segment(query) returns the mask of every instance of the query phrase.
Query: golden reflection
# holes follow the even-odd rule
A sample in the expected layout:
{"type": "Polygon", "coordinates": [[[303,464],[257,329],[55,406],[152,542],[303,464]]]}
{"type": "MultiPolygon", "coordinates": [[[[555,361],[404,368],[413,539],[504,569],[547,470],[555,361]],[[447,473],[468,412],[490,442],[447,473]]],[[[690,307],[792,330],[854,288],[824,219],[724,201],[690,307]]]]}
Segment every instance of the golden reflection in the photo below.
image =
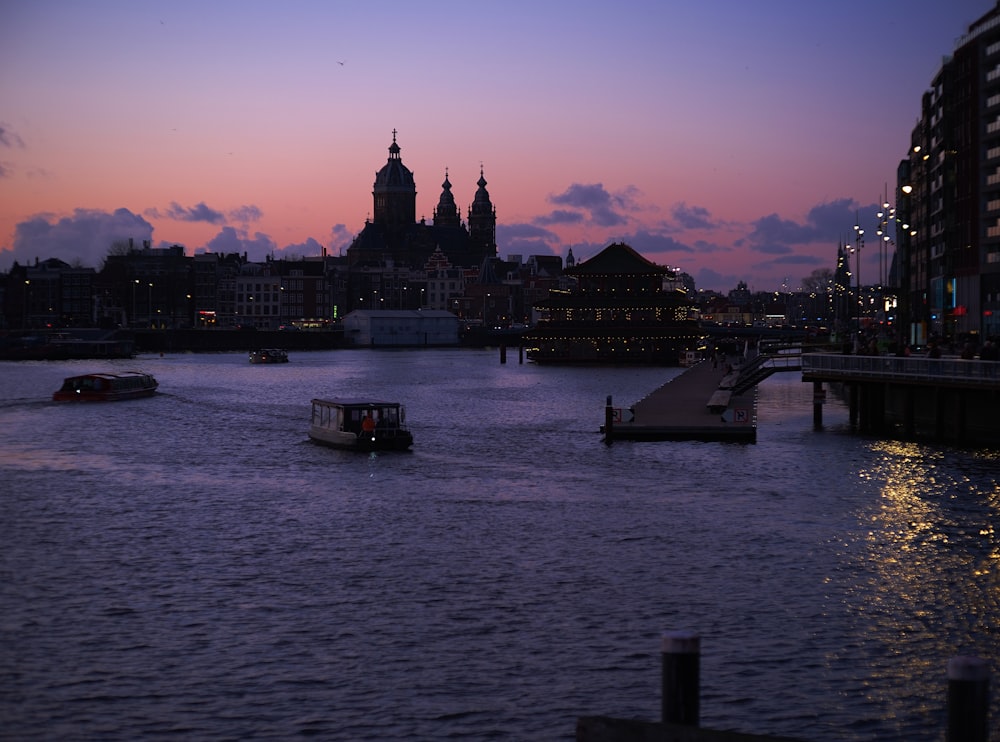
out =
{"type": "Polygon", "coordinates": [[[856,474],[875,497],[859,511],[859,542],[849,546],[848,562],[852,570],[846,609],[855,616],[859,642],[871,659],[870,698],[890,710],[897,699],[919,695],[931,701],[942,698],[947,660],[956,655],[969,653],[995,659],[1000,655],[1000,549],[993,524],[1000,518],[999,451],[968,453],[899,441],[873,442],[870,463],[856,474]],[[955,458],[969,459],[956,467],[955,458]]]}

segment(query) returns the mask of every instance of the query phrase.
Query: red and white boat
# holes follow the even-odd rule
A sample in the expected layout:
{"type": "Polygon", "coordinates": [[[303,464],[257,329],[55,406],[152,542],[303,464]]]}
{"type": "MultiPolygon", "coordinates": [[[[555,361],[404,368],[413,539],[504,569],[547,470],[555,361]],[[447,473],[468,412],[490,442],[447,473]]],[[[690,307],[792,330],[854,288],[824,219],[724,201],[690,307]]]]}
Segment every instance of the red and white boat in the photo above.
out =
{"type": "Polygon", "coordinates": [[[65,379],[61,388],[53,394],[53,401],[115,401],[152,396],[158,388],[158,383],[153,376],[140,372],[124,372],[122,373],[96,373],[70,377],[65,379]]]}

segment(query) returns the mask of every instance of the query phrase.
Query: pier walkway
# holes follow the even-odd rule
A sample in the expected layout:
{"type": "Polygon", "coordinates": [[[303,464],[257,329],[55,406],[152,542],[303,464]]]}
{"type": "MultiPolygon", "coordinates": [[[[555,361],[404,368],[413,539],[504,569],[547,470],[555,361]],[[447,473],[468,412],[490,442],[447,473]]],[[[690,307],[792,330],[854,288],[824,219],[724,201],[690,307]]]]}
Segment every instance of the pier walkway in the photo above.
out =
{"type": "Polygon", "coordinates": [[[756,389],[752,388],[743,393],[734,393],[733,389],[739,377],[739,368],[732,369],[728,374],[726,364],[720,363],[715,367],[710,360],[702,360],[628,408],[615,408],[608,397],[605,424],[602,428],[607,443],[617,440],[690,440],[756,442],[756,389]]]}

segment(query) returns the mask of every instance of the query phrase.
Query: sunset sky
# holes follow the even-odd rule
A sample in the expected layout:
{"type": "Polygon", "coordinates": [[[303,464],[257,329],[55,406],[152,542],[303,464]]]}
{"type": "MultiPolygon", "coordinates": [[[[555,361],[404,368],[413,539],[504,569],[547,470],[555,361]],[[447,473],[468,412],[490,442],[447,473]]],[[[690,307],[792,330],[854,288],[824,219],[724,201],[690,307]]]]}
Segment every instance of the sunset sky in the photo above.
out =
{"type": "MultiPolygon", "coordinates": [[[[729,291],[742,279],[754,290],[796,289],[815,268],[834,268],[838,242],[851,239],[856,216],[874,232],[876,206],[893,183],[920,111],[921,96],[970,23],[994,7],[990,0],[739,0],[580,2],[341,2],[336,0],[240,1],[12,0],[0,6],[0,268],[51,257],[98,268],[115,239],[151,240],[154,246],[183,245],[187,252],[247,252],[250,258],[339,254],[371,217],[373,177],[386,161],[395,128],[403,162],[415,174],[418,215],[431,219],[447,171],[464,218],[482,167],[497,214],[498,254],[592,256],[612,241],[625,241],[649,259],[691,273],[699,288],[729,291]]],[[[876,282],[881,257],[873,239],[863,252],[862,281],[876,282]]]]}

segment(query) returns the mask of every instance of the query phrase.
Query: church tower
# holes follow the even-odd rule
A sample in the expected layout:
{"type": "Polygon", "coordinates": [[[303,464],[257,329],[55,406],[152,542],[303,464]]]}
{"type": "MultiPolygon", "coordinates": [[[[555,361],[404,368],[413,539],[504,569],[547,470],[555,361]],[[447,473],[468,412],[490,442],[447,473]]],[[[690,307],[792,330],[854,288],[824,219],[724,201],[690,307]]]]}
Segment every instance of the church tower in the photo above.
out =
{"type": "Polygon", "coordinates": [[[377,172],[373,189],[374,207],[374,223],[382,226],[408,228],[416,222],[416,191],[413,173],[403,165],[400,156],[400,148],[396,141],[396,132],[394,128],[392,144],[389,148],[389,157],[385,166],[377,172]]]}
{"type": "Polygon", "coordinates": [[[452,226],[457,227],[461,226],[460,214],[455,202],[454,196],[451,191],[452,186],[449,180],[446,168],[446,174],[438,204],[433,213],[433,224],[436,226],[452,226]]]}
{"type": "Polygon", "coordinates": [[[480,177],[477,183],[478,187],[473,203],[469,210],[468,224],[470,236],[470,246],[473,250],[482,251],[485,257],[496,257],[496,213],[486,189],[487,182],[484,177],[482,167],[480,177]]]}

